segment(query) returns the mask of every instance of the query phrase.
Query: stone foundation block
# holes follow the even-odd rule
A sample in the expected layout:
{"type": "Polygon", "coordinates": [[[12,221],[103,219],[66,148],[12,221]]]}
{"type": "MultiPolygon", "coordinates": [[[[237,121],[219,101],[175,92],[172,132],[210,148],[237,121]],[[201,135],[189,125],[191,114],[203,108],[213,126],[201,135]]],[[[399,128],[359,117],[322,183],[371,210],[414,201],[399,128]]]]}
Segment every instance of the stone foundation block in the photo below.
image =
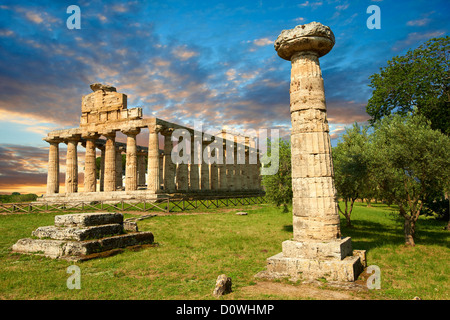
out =
{"type": "Polygon", "coordinates": [[[59,215],[55,216],[55,226],[60,227],[76,227],[81,228],[85,227],[105,225],[112,224],[123,224],[123,214],[117,213],[100,212],[98,213],[87,213],[75,214],[59,215]]]}
{"type": "Polygon", "coordinates": [[[152,244],[154,240],[154,235],[150,232],[138,232],[115,236],[96,240],[84,241],[46,240],[48,239],[33,239],[27,238],[18,240],[17,243],[12,246],[12,251],[18,253],[39,254],[47,257],[71,260],[83,259],[86,256],[96,253],[108,251],[113,249],[145,244],[152,244]]]}
{"type": "Polygon", "coordinates": [[[292,280],[313,280],[323,278],[330,281],[354,282],[362,271],[362,267],[359,256],[348,256],[341,260],[329,260],[311,259],[287,257],[282,254],[284,253],[280,253],[267,259],[267,270],[259,274],[258,277],[265,278],[284,278],[288,277],[292,280]]]}
{"type": "Polygon", "coordinates": [[[91,239],[98,239],[103,237],[121,234],[123,232],[123,228],[121,224],[109,224],[105,225],[97,226],[81,228],[71,227],[67,227],[63,228],[55,226],[46,226],[37,228],[36,230],[32,232],[32,235],[39,238],[48,238],[58,240],[72,240],[81,241],[91,239]]]}
{"type": "Polygon", "coordinates": [[[320,259],[329,260],[331,259],[342,260],[346,257],[352,254],[352,246],[350,237],[345,237],[347,238],[325,241],[319,241],[315,240],[305,241],[293,241],[287,240],[282,243],[282,252],[285,257],[311,259],[320,259]]]}

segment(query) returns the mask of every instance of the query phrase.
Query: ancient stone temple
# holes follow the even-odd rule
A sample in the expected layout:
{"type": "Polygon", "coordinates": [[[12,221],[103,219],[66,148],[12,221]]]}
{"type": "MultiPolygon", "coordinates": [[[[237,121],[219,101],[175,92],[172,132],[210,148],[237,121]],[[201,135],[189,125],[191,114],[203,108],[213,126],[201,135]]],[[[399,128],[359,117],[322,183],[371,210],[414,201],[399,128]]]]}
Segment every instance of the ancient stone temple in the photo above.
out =
{"type": "Polygon", "coordinates": [[[259,276],[268,277],[290,277],[294,279],[310,279],[325,278],[331,281],[355,281],[362,269],[360,256],[365,252],[353,251],[350,238],[341,236],[334,181],[329,130],[327,119],[324,86],[319,59],[330,51],[335,43],[335,38],[330,28],[319,23],[314,22],[304,25],[300,25],[290,30],[283,30],[275,42],[275,49],[280,57],[291,62],[290,105],[292,128],[291,137],[293,205],[293,239],[282,242],[282,252],[268,259],[267,270],[262,272],[259,276]]]}
{"type": "Polygon", "coordinates": [[[57,130],[48,133],[44,140],[49,143],[49,156],[47,186],[47,193],[38,201],[55,202],[88,201],[138,201],[180,194],[227,194],[262,193],[259,162],[249,162],[249,155],[258,154],[258,150],[249,143],[252,139],[247,139],[246,143],[240,143],[232,136],[227,136],[228,140],[221,136],[208,136],[202,132],[197,132],[190,128],[165,121],[156,117],[143,118],[142,108],[127,108],[127,95],[117,92],[115,87],[95,83],[91,86],[92,92],[82,97],[81,116],[80,126],[76,128],[57,130]],[[59,146],[62,142],[67,145],[65,181],[65,192],[60,194],[59,146]],[[83,192],[79,191],[78,174],[78,148],[81,144],[85,149],[84,176],[83,192]],[[185,144],[182,153],[186,160],[179,163],[173,162],[172,151],[183,144],[185,144]],[[136,136],[144,130],[148,132],[148,146],[137,146],[136,136]],[[225,161],[225,154],[235,155],[238,149],[242,151],[245,162],[237,164],[237,156],[233,157],[234,162],[225,161]],[[208,148],[212,148],[211,153],[217,161],[210,162],[202,156],[208,148]],[[126,135],[126,143],[115,141],[118,131],[126,135]],[[96,168],[97,148],[101,154],[100,174],[96,168]],[[126,164],[124,172],[122,172],[122,153],[126,154],[126,164]],[[160,134],[164,137],[163,147],[160,151],[160,134]],[[219,143],[223,145],[222,151],[214,151],[219,143]]]}

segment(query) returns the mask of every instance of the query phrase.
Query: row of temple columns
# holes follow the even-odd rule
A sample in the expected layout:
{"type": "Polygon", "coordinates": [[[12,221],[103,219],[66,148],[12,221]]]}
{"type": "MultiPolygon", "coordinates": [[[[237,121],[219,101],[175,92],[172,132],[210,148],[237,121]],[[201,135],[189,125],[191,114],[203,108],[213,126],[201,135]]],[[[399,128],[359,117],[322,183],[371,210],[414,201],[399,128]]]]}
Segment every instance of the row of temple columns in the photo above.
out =
{"type": "MultiPolygon", "coordinates": [[[[261,186],[259,168],[258,155],[253,155],[254,163],[250,163],[250,152],[257,152],[252,148],[245,147],[245,160],[238,161],[237,143],[228,151],[233,153],[233,163],[227,163],[225,147],[221,157],[222,163],[213,163],[209,164],[203,155],[206,148],[209,148],[209,143],[202,143],[199,159],[194,162],[194,140],[191,141],[190,156],[191,162],[176,164],[171,158],[171,153],[174,146],[171,137],[172,130],[166,130],[160,133],[164,135],[164,152],[160,154],[158,132],[150,127],[148,151],[140,150],[136,143],[136,136],[141,132],[139,128],[123,132],[127,137],[126,146],[115,142],[116,131],[102,134],[107,140],[99,140],[100,134],[86,136],[74,135],[68,138],[46,140],[50,143],[47,185],[47,194],[59,193],[59,143],[67,143],[65,187],[67,193],[78,193],[78,161],[77,146],[80,142],[85,147],[84,192],[112,192],[118,190],[132,191],[147,185],[146,189],[155,192],[173,193],[178,192],[219,191],[235,191],[260,190],[261,186]],[[97,190],[97,178],[96,151],[97,147],[101,152],[101,157],[99,179],[99,190],[97,190]],[[125,186],[123,186],[122,152],[126,152],[125,178],[125,186]],[[145,160],[146,156],[148,160],[146,169],[145,160]],[[145,173],[147,168],[147,180],[145,173]]],[[[213,149],[212,154],[216,155],[213,149]]]]}

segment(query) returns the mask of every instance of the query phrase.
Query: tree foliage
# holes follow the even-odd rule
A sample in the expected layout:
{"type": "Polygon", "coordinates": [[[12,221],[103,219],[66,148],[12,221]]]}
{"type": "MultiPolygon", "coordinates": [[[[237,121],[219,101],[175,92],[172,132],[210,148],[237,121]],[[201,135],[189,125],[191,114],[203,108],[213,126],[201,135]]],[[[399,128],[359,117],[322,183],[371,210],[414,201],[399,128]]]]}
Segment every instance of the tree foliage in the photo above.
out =
{"type": "Polygon", "coordinates": [[[276,174],[272,175],[263,175],[262,183],[265,188],[267,199],[278,206],[283,205],[284,212],[287,212],[287,205],[292,203],[293,192],[292,191],[291,166],[291,149],[290,142],[280,139],[273,144],[268,141],[268,152],[274,148],[278,148],[279,152],[279,168],[276,174]]]}
{"type": "Polygon", "coordinates": [[[370,77],[371,82],[369,86],[373,89],[372,96],[369,100],[366,109],[371,118],[371,124],[392,113],[397,113],[404,115],[415,110],[431,121],[431,128],[440,130],[450,136],[450,36],[431,39],[414,50],[409,50],[404,56],[398,56],[387,62],[387,66],[380,69],[380,72],[370,77]]]}
{"type": "Polygon", "coordinates": [[[363,197],[370,192],[370,188],[366,156],[366,151],[368,139],[367,127],[362,127],[356,123],[351,128],[347,129],[341,140],[333,150],[332,154],[335,178],[335,185],[338,198],[342,198],[345,206],[344,210],[338,204],[338,209],[344,216],[347,222],[347,226],[351,226],[351,215],[354,203],[358,198],[363,197]]]}
{"type": "Polygon", "coordinates": [[[423,204],[427,198],[438,191],[448,189],[450,179],[450,138],[438,131],[432,129],[430,121],[420,114],[403,116],[396,114],[384,118],[375,124],[375,130],[372,135],[368,153],[369,165],[371,173],[376,179],[378,187],[382,192],[383,198],[389,200],[398,205],[400,214],[404,219],[405,244],[414,245],[415,225],[422,210],[423,204]]]}

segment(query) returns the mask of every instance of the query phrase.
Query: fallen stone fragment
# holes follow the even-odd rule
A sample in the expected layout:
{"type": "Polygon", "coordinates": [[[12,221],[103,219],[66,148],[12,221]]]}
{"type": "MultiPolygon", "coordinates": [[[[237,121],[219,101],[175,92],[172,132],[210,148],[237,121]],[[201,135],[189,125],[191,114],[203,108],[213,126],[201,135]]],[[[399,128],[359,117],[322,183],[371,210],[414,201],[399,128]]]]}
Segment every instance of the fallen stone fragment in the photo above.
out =
{"type": "Polygon", "coordinates": [[[230,277],[227,277],[224,273],[217,278],[216,282],[216,286],[213,292],[213,295],[217,297],[227,294],[232,292],[232,281],[230,277]]]}

